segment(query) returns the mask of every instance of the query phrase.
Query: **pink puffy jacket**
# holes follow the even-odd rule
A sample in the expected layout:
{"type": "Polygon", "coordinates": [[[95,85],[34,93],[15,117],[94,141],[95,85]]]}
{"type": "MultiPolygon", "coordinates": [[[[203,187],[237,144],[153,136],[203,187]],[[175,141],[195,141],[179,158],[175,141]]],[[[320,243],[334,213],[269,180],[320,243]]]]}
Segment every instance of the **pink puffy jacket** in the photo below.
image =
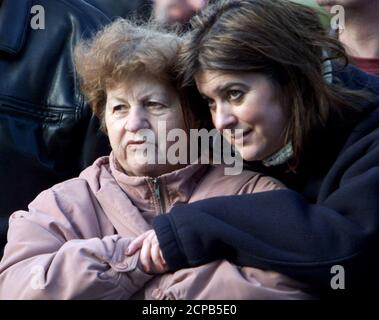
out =
{"type": "Polygon", "coordinates": [[[79,177],[56,185],[40,194],[29,206],[29,211],[16,211],[10,218],[8,240],[0,267],[0,299],[128,299],[132,298],[153,299],[304,299],[309,298],[302,285],[278,273],[234,265],[225,260],[217,261],[195,268],[190,268],[162,275],[145,274],[138,266],[138,253],[128,258],[124,253],[132,239],[151,228],[151,220],[163,211],[167,211],[177,203],[186,203],[214,196],[259,192],[283,187],[279,182],[247,170],[237,176],[225,176],[223,166],[191,165],[155,179],[144,177],[130,177],[121,171],[111,153],[110,157],[99,158],[92,166],[83,171],[79,177]]]}

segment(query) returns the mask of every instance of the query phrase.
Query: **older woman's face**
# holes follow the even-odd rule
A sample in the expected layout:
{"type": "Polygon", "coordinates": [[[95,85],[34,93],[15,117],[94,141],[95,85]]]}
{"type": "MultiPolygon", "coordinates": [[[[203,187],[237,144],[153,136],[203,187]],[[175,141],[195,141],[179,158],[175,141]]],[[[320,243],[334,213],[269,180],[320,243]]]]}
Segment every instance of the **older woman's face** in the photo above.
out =
{"type": "Polygon", "coordinates": [[[242,130],[243,135],[230,136],[230,134],[223,134],[230,143],[234,141],[238,150],[243,158],[248,161],[263,160],[284,146],[284,139],[283,135],[287,122],[287,118],[279,101],[279,91],[265,75],[256,73],[210,71],[206,70],[198,73],[195,78],[197,87],[209,104],[213,122],[216,128],[221,131],[227,129],[233,130],[238,129],[242,130]]]}
{"type": "Polygon", "coordinates": [[[175,142],[168,142],[164,143],[162,139],[166,139],[166,135],[160,136],[172,129],[179,129],[186,130],[185,124],[178,94],[174,88],[169,84],[151,75],[144,74],[132,77],[128,80],[107,90],[107,98],[105,114],[105,122],[110,142],[114,155],[121,166],[129,175],[140,176],[148,176],[155,177],[179,168],[172,165],[165,163],[158,164],[159,156],[165,155],[168,148],[175,142]],[[140,156],[148,149],[153,150],[155,163],[147,163],[146,158],[140,156]],[[143,133],[150,132],[154,138],[153,140],[145,139],[143,133]],[[167,130],[160,131],[158,136],[158,129],[165,126],[167,130]]]}

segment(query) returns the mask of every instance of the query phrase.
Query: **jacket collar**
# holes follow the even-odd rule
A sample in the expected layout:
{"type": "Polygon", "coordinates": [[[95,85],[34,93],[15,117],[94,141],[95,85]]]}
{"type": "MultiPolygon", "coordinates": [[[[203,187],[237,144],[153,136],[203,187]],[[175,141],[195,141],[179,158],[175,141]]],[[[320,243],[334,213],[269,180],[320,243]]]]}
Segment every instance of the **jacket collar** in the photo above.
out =
{"type": "MultiPolygon", "coordinates": [[[[124,237],[137,236],[147,230],[151,229],[151,221],[159,212],[158,206],[148,181],[152,178],[144,177],[131,177],[124,173],[119,167],[112,152],[110,156],[102,157],[97,159],[94,164],[86,169],[80,174],[80,178],[85,179],[96,198],[104,213],[112,224],[119,235],[124,237]]],[[[188,202],[199,181],[203,177],[210,166],[206,165],[190,165],[184,168],[159,177],[162,181],[161,187],[165,197],[166,208],[168,211],[173,204],[180,202],[188,202]]]]}
{"type": "Polygon", "coordinates": [[[20,52],[24,45],[27,31],[28,30],[31,13],[32,0],[3,0],[0,4],[0,51],[15,55],[20,52]]]}
{"type": "Polygon", "coordinates": [[[112,152],[109,158],[111,173],[121,188],[128,196],[133,203],[140,211],[145,213],[145,217],[148,221],[163,211],[168,212],[175,203],[187,203],[191,197],[193,192],[200,180],[204,175],[209,167],[208,165],[195,164],[189,165],[183,168],[160,176],[155,179],[148,177],[142,177],[128,176],[120,167],[112,152]]]}
{"type": "Polygon", "coordinates": [[[344,67],[339,64],[335,64],[333,67],[333,74],[337,77],[333,77],[333,82],[351,90],[363,90],[372,92],[373,97],[372,101],[367,101],[363,98],[361,105],[357,106],[363,110],[368,112],[372,111],[378,107],[379,103],[379,78],[377,75],[369,74],[350,64],[344,67]]]}

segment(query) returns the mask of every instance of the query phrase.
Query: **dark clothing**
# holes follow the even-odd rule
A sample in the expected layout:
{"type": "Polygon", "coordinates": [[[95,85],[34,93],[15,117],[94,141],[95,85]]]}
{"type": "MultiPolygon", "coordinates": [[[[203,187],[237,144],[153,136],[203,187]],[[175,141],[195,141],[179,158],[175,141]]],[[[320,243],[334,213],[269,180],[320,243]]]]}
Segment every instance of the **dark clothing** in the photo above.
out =
{"type": "Polygon", "coordinates": [[[353,64],[362,70],[368,73],[372,73],[376,75],[379,75],[379,57],[377,58],[366,58],[356,57],[350,56],[349,58],[352,64],[353,64]]]}
{"type": "MultiPolygon", "coordinates": [[[[9,215],[16,210],[23,209],[42,191],[59,182],[78,175],[80,171],[92,163],[98,156],[109,152],[107,138],[98,131],[98,124],[80,92],[78,80],[73,68],[73,47],[83,37],[87,37],[109,22],[108,18],[98,10],[81,0],[3,0],[0,7],[0,180],[0,258],[5,243],[9,215]],[[37,29],[31,20],[43,11],[33,5],[40,5],[44,9],[45,29],[37,29]],[[33,11],[33,7],[39,10],[33,11]]],[[[42,27],[40,19],[35,21],[42,27]]]]}
{"type": "Polygon", "coordinates": [[[172,270],[203,264],[212,260],[225,258],[237,264],[274,270],[311,284],[322,293],[364,293],[358,289],[378,287],[379,235],[379,78],[365,73],[354,67],[349,66],[335,75],[345,86],[353,89],[367,88],[374,93],[375,101],[370,102],[364,101],[359,107],[363,112],[342,120],[337,117],[332,117],[325,130],[314,134],[298,173],[289,173],[285,166],[265,168],[256,163],[249,164],[252,168],[277,178],[294,190],[280,190],[248,195],[220,197],[174,207],[169,214],[160,216],[153,222],[164,257],[172,270]],[[346,290],[331,291],[330,282],[333,276],[331,269],[333,265],[342,265],[345,270],[345,280],[346,290]]]}
{"type": "Polygon", "coordinates": [[[127,18],[131,16],[146,18],[150,17],[151,9],[151,0],[84,0],[100,10],[105,14],[111,19],[119,17],[127,18]]]}

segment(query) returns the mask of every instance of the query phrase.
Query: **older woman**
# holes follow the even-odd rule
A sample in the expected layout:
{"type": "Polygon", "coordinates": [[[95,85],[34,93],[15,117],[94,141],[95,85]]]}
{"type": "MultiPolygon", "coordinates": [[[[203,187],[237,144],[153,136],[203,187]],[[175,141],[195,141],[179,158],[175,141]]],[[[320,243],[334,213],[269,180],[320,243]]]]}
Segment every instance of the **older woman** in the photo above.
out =
{"type": "MultiPolygon", "coordinates": [[[[155,234],[148,239],[158,239],[163,256],[171,270],[204,263],[213,259],[226,258],[236,263],[275,270],[310,283],[325,293],[330,293],[335,289],[349,288],[346,293],[362,293],[362,288],[377,287],[379,220],[379,80],[343,63],[345,55],[342,46],[321,27],[317,15],[312,9],[286,1],[260,0],[232,0],[218,2],[193,19],[193,26],[181,55],[183,82],[195,81],[199,90],[208,102],[216,129],[243,129],[243,135],[237,138],[244,142],[240,152],[253,169],[278,178],[291,188],[250,195],[222,197],[174,207],[169,214],[158,216],[154,222],[155,234]],[[228,249],[212,255],[220,245],[228,249]],[[206,227],[217,220],[217,228],[206,227]]],[[[132,246],[134,250],[147,244],[142,235],[132,246]]],[[[333,291],[342,294],[344,290],[333,291]]]]}
{"type": "MultiPolygon", "coordinates": [[[[163,123],[167,130],[180,129],[188,133],[190,128],[198,128],[202,110],[194,101],[196,91],[178,90],[172,70],[180,42],[176,36],[133,25],[124,20],[118,20],[76,50],[76,60],[78,71],[82,79],[83,89],[109,138],[112,149],[111,155],[99,159],[76,178],[54,186],[40,194],[29,206],[29,211],[17,211],[11,216],[8,240],[0,267],[0,298],[63,299],[127,299],[133,297],[152,299],[221,298],[261,299],[265,298],[288,299],[306,298],[301,285],[278,273],[246,267],[238,267],[224,260],[210,263],[200,267],[154,277],[154,273],[163,273],[167,269],[163,259],[153,247],[128,256],[126,252],[132,239],[151,228],[151,220],[165,210],[169,210],[179,203],[186,203],[212,196],[248,193],[283,188],[280,183],[262,175],[246,171],[237,176],[224,176],[223,167],[199,164],[157,164],[146,161],[144,149],[153,149],[153,156],[164,155],[174,142],[146,138],[143,132],[159,134],[159,125],[163,123]],[[158,268],[150,268],[150,258],[158,268]]],[[[207,225],[210,231],[215,225],[207,225]]],[[[187,140],[176,142],[187,144],[187,140]]]]}

